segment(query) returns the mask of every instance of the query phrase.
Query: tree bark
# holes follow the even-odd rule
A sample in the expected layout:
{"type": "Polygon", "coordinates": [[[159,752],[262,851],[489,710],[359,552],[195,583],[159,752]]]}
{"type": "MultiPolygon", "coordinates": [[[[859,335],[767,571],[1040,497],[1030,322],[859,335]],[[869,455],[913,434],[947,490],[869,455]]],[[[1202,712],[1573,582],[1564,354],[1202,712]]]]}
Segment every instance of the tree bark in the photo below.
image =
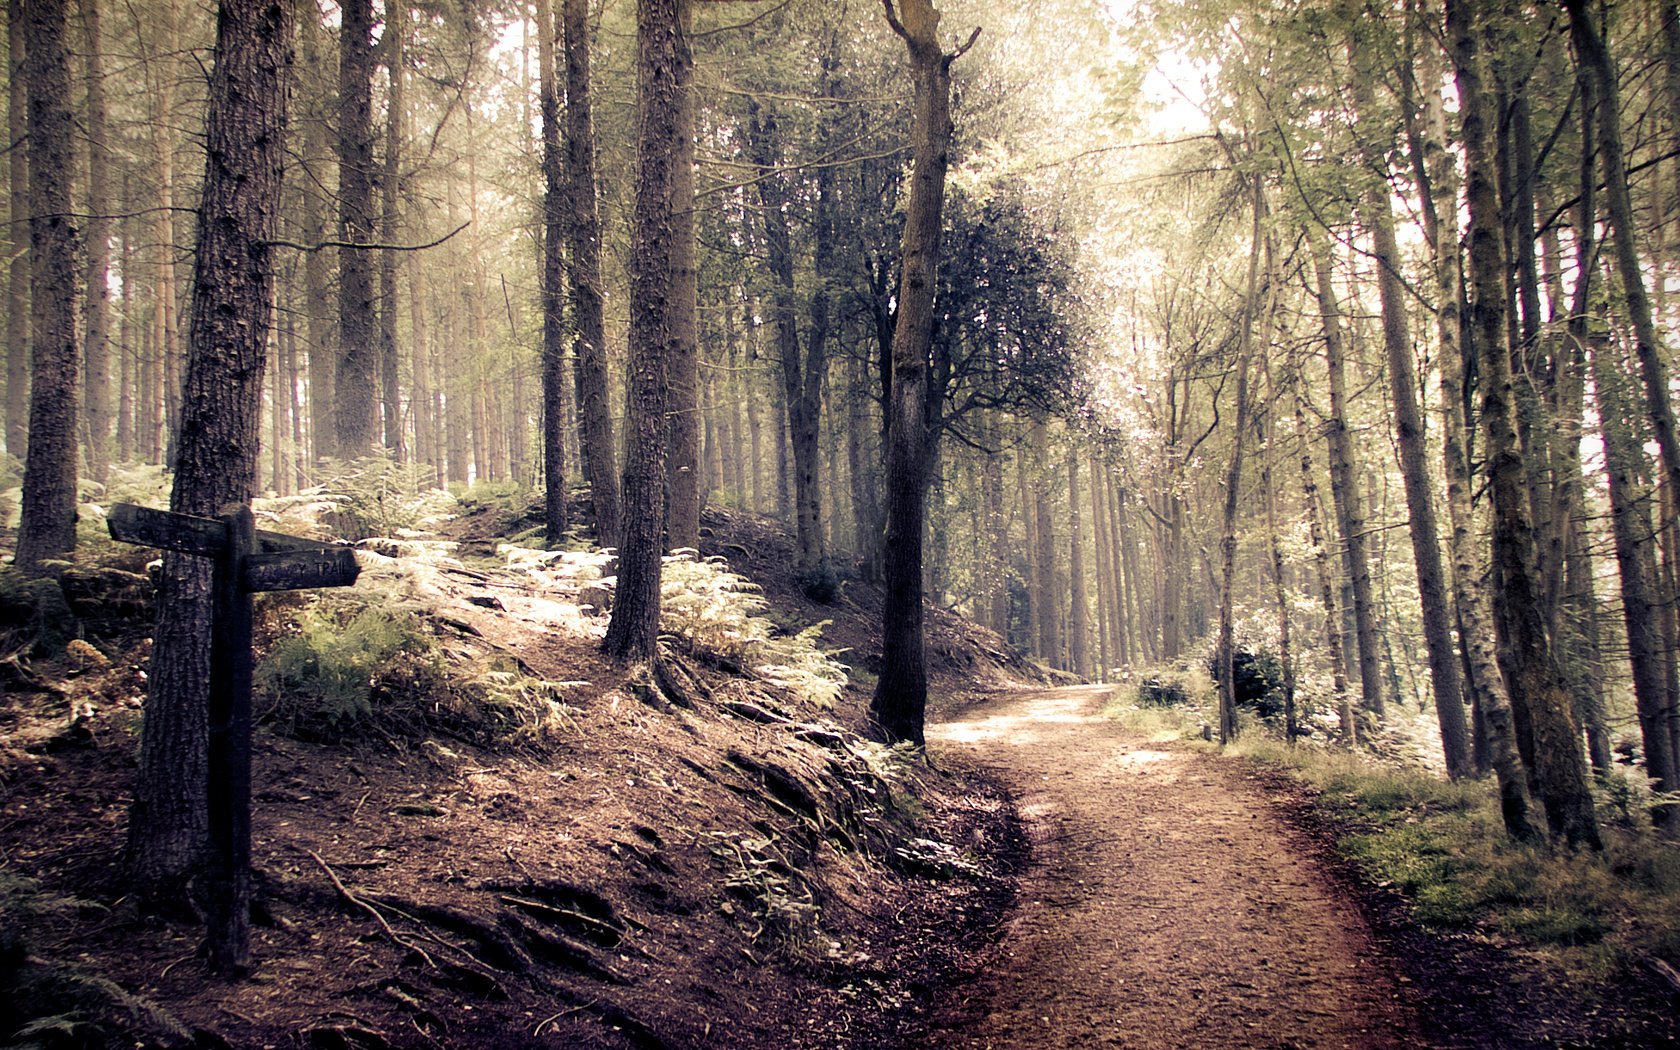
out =
{"type": "MultiPolygon", "coordinates": [[[[304,254],[304,308],[307,357],[310,449],[302,454],[312,461],[336,457],[336,386],[337,368],[336,305],[333,300],[334,269],[332,252],[317,251],[304,254]]],[[[305,167],[314,166],[311,177],[303,180],[300,231],[305,243],[314,244],[327,240],[328,206],[325,187],[331,185],[325,166],[332,161],[333,148],[328,138],[327,101],[312,91],[310,97],[322,111],[314,119],[302,120],[300,140],[305,167]]],[[[299,28],[301,66],[310,73],[299,84],[328,83],[333,71],[329,63],[324,30],[316,18],[303,18],[299,28]]]]}
{"type": "Polygon", "coordinates": [[[1482,420],[1494,517],[1493,546],[1496,571],[1501,584],[1496,596],[1497,612],[1506,634],[1501,666],[1514,697],[1520,696],[1532,716],[1535,778],[1552,834],[1573,846],[1602,847],[1567,689],[1545,630],[1532,575],[1533,545],[1523,464],[1517,445],[1509,358],[1505,351],[1505,261],[1496,188],[1492,176],[1492,136],[1487,117],[1474,8],[1465,0],[1446,0],[1447,26],[1459,96],[1465,151],[1469,213],[1470,356],[1482,367],[1482,420]]]}
{"type": "Polygon", "coordinates": [[[77,129],[71,109],[67,10],[65,0],[26,0],[23,11],[28,44],[24,68],[28,94],[29,126],[31,297],[31,368],[29,428],[14,565],[25,573],[39,571],[43,561],[61,558],[74,549],[77,496],[77,427],[79,408],[85,240],[76,222],[72,197],[77,129]]]}
{"type": "Polygon", "coordinates": [[[385,25],[381,40],[387,72],[386,120],[381,195],[381,239],[387,247],[380,251],[378,262],[378,316],[380,397],[383,425],[383,447],[396,462],[405,462],[407,452],[401,406],[398,337],[398,281],[400,252],[394,247],[398,240],[403,196],[401,169],[404,127],[407,0],[385,0],[385,25]]]}
{"type": "MultiPolygon", "coordinates": [[[[207,156],[199,245],[195,260],[183,423],[170,510],[209,517],[228,503],[248,503],[255,487],[259,455],[261,392],[274,289],[271,261],[283,172],[293,0],[222,0],[206,130],[207,156]]],[[[134,889],[152,903],[180,905],[183,888],[202,860],[206,844],[208,795],[210,561],[171,553],[164,562],[135,797],[130,818],[126,861],[134,889]]]]}
{"type": "Polygon", "coordinates": [[[1266,212],[1263,182],[1258,174],[1251,175],[1251,242],[1245,291],[1237,338],[1235,407],[1230,456],[1225,474],[1220,555],[1220,582],[1217,639],[1215,653],[1219,694],[1219,744],[1228,744],[1237,736],[1237,722],[1234,653],[1234,595],[1236,580],[1237,523],[1244,453],[1250,424],[1249,375],[1255,326],[1261,297],[1260,278],[1264,242],[1263,227],[1266,212]]]}
{"type": "MultiPolygon", "coordinates": [[[[1391,190],[1386,179],[1374,179],[1362,205],[1372,238],[1394,426],[1409,517],[1409,529],[1419,593],[1421,619],[1447,773],[1454,780],[1474,774],[1459,669],[1452,634],[1453,617],[1448,602],[1423,418],[1418,405],[1418,393],[1404,289],[1398,267],[1401,263],[1390,200],[1391,190]]],[[[1357,70],[1354,77],[1356,104],[1363,114],[1375,111],[1369,71],[1357,70]]],[[[1380,173],[1384,163],[1382,148],[1367,138],[1362,147],[1367,168],[1380,173]]]]}
{"type": "Polygon", "coordinates": [[[5,412],[5,438],[7,452],[21,461],[25,454],[28,428],[30,255],[23,249],[27,246],[29,209],[28,128],[26,77],[26,36],[23,0],[8,0],[8,140],[12,145],[9,152],[9,236],[11,258],[8,268],[7,311],[5,326],[7,377],[5,412]]]}
{"type": "Polygon", "coordinates": [[[1380,716],[1383,711],[1383,690],[1377,646],[1377,631],[1366,539],[1366,527],[1357,482],[1357,470],[1347,422],[1347,401],[1344,346],[1341,313],[1332,283],[1329,248],[1314,241],[1314,256],[1328,372],[1331,408],[1326,427],[1329,448],[1332,497],[1352,595],[1352,604],[1362,701],[1364,708],[1380,716]]]}
{"type": "Polygon", "coordinates": [[[593,97],[590,82],[591,46],[587,21],[588,0],[562,0],[566,73],[566,137],[568,280],[575,333],[574,362],[580,457],[591,492],[591,503],[598,542],[609,547],[617,544],[621,522],[616,443],[610,401],[600,255],[601,228],[597,202],[593,97]]]}
{"type": "MultiPolygon", "coordinates": [[[[1596,167],[1591,149],[1582,152],[1580,204],[1576,218],[1578,267],[1574,300],[1568,327],[1571,338],[1583,352],[1589,349],[1611,507],[1612,524],[1634,695],[1645,753],[1646,771],[1663,791],[1676,791],[1680,767],[1665,713],[1674,700],[1664,659],[1666,645],[1659,626],[1663,613],[1655,553],[1656,539],[1651,510],[1655,494],[1649,485],[1648,460],[1638,426],[1625,363],[1605,338],[1594,338],[1591,328],[1592,281],[1597,260],[1596,236],[1596,167]]],[[[1592,142],[1595,121],[1613,117],[1599,106],[1601,83],[1584,67],[1578,78],[1581,92],[1583,141],[1592,142]]],[[[1653,822],[1671,835],[1680,830],[1680,817],[1671,806],[1653,807],[1653,822]]]]}
{"type": "Polygon", "coordinates": [[[1069,538],[1069,567],[1071,600],[1069,626],[1069,649],[1070,669],[1082,678],[1089,679],[1092,675],[1089,647],[1089,605],[1086,585],[1078,466],[1080,458],[1077,452],[1068,458],[1069,538]]]}
{"type": "Polygon", "coordinates": [[[618,583],[603,649],[620,661],[656,660],[665,515],[668,389],[666,370],[675,350],[669,321],[676,274],[669,246],[680,233],[677,226],[692,217],[674,215],[672,186],[680,160],[681,108],[680,71],[685,0],[638,0],[637,58],[639,93],[637,184],[632,224],[630,357],[626,419],[627,441],[622,483],[624,517],[621,528],[618,583]]]}
{"type": "Polygon", "coordinates": [[[1296,378],[1295,437],[1302,478],[1302,488],[1321,599],[1325,612],[1324,633],[1333,686],[1333,694],[1344,744],[1351,748],[1357,744],[1358,730],[1348,692],[1348,666],[1344,649],[1344,633],[1337,595],[1336,576],[1322,518],[1317,479],[1307,438],[1306,404],[1301,377],[1296,378]]]}
{"type": "Polygon", "coordinates": [[[922,561],[925,488],[927,362],[934,320],[933,310],[941,242],[944,189],[952,131],[950,65],[960,52],[944,54],[937,35],[940,14],[930,0],[884,0],[888,21],[907,46],[914,85],[912,140],[913,169],[902,246],[902,270],[891,360],[891,390],[887,421],[885,578],[882,669],[869,713],[883,738],[923,745],[927,679],[923,643],[922,561]]]}
{"type": "Polygon", "coordinates": [[[668,365],[670,447],[667,486],[666,546],[671,549],[698,549],[702,494],[700,473],[701,433],[700,402],[700,363],[697,329],[697,279],[694,172],[697,101],[692,83],[694,62],[690,41],[692,16],[690,1],[684,0],[678,13],[683,22],[677,35],[676,76],[677,105],[676,156],[673,167],[671,212],[676,224],[671,244],[672,292],[668,307],[672,356],[668,365]]]}
{"type": "MultiPolygon", "coordinates": [[[[817,463],[821,405],[821,382],[825,370],[829,321],[827,291],[812,291],[806,339],[802,346],[797,321],[797,299],[790,217],[794,207],[785,177],[775,172],[783,162],[776,142],[777,124],[774,114],[754,103],[747,134],[753,163],[766,173],[756,184],[764,221],[764,243],[771,273],[774,328],[793,459],[794,503],[798,567],[803,574],[826,573],[828,553],[823,538],[823,513],[817,463]]],[[[833,174],[818,179],[816,264],[820,272],[832,262],[833,174]]]]}
{"type": "Polygon", "coordinates": [[[113,232],[110,152],[99,0],[81,0],[87,85],[85,103],[85,127],[88,145],[88,263],[86,277],[86,324],[83,357],[83,403],[86,432],[87,465],[91,478],[102,485],[108,481],[112,444],[110,306],[111,241],[113,232]]]}
{"type": "MultiPolygon", "coordinates": [[[[1637,231],[1620,126],[1620,105],[1614,64],[1604,39],[1589,17],[1584,0],[1565,0],[1564,7],[1570,13],[1571,36],[1579,65],[1595,84],[1598,108],[1596,145],[1603,159],[1605,203],[1614,250],[1615,263],[1634,336],[1634,347],[1643,381],[1647,411],[1662,461],[1664,486],[1671,493],[1680,493],[1680,444],[1665,353],[1657,327],[1640,260],[1637,231]]],[[[1670,694],[1662,717],[1666,720],[1671,749],[1680,751],[1680,696],[1670,694]]],[[[1671,603],[1662,611],[1666,619],[1676,615],[1671,603]]],[[[1666,626],[1673,633],[1672,620],[1666,626]]]]}
{"type": "Polygon", "coordinates": [[[339,58],[338,155],[339,240],[351,246],[339,250],[338,361],[335,389],[334,423],[337,454],[352,459],[372,452],[377,417],[376,378],[379,356],[376,342],[375,301],[370,252],[355,245],[372,244],[374,231],[373,190],[374,177],[371,90],[373,68],[371,0],[342,0],[339,58]]]}
{"type": "Polygon", "coordinates": [[[552,548],[562,542],[568,524],[567,505],[565,402],[571,379],[566,373],[565,347],[567,335],[563,313],[566,186],[560,122],[560,85],[557,81],[555,26],[549,0],[537,0],[539,64],[544,216],[540,278],[542,318],[543,459],[545,491],[545,538],[552,548]]]}

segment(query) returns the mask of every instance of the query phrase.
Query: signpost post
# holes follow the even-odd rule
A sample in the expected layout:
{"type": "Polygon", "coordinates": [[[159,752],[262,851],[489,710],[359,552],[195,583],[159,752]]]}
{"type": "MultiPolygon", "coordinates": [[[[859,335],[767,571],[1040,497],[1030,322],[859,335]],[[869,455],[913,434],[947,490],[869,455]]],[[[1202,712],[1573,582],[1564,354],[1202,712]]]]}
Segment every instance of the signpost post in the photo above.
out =
{"type": "Polygon", "coordinates": [[[108,529],[115,540],[213,559],[210,653],[208,769],[208,812],[210,845],[208,949],[212,967],[227,976],[241,976],[249,970],[251,699],[252,673],[252,595],[257,592],[353,585],[360,571],[352,549],[254,529],[254,518],[248,504],[229,504],[217,518],[207,518],[118,503],[109,510],[108,529]]]}

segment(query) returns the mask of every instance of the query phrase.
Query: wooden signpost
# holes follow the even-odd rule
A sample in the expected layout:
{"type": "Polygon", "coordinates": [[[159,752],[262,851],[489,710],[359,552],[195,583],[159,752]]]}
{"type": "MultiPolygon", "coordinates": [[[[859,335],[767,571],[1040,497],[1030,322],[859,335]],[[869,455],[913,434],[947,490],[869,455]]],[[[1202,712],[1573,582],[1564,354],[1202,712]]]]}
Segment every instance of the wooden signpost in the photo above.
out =
{"type": "Polygon", "coordinates": [[[228,976],[240,976],[249,969],[251,698],[252,672],[252,595],[257,592],[347,586],[354,583],[360,571],[352,549],[254,529],[253,513],[246,504],[232,504],[214,519],[118,503],[108,513],[108,529],[115,540],[213,559],[210,653],[208,772],[208,811],[211,854],[207,943],[212,967],[228,976]]]}

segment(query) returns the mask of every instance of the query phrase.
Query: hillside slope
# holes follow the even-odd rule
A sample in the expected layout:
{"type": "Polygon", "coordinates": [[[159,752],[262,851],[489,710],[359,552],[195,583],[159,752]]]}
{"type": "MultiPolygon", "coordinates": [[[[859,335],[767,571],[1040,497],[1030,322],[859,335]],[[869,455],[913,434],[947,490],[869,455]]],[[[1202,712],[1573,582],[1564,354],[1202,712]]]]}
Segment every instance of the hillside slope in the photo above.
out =
{"type": "MultiPolygon", "coordinates": [[[[550,562],[495,548],[524,518],[487,503],[444,526],[460,545],[367,541],[362,605],[300,596],[268,601],[269,667],[255,773],[256,976],[236,986],[211,980],[194,953],[199,929],[191,917],[137,917],[126,905],[118,862],[132,776],[149,611],[143,598],[60,657],[15,660],[0,729],[0,896],[17,932],[0,961],[0,1041],[38,1030],[56,1045],[563,1046],[862,1046],[886,1043],[963,953],[984,938],[1010,896],[1009,868],[1021,851],[1007,801],[980,783],[914,763],[857,735],[867,692],[851,683],[827,706],[795,688],[813,669],[760,664],[769,648],[740,645],[729,579],[690,564],[706,603],[721,603],[726,627],[706,626],[705,611],[685,606],[665,676],[651,683],[601,660],[595,647],[605,622],[585,606],[600,597],[585,556],[550,562]],[[324,668],[359,645],[379,652],[365,700],[333,691],[324,668]]],[[[841,647],[867,682],[875,597],[855,583],[833,607],[805,602],[786,571],[785,538],[762,520],[711,515],[706,540],[761,586],[771,605],[750,630],[782,640],[823,619],[822,647],[841,647]]],[[[1026,670],[986,632],[937,613],[930,648],[949,686],[997,685],[1026,670]]]]}

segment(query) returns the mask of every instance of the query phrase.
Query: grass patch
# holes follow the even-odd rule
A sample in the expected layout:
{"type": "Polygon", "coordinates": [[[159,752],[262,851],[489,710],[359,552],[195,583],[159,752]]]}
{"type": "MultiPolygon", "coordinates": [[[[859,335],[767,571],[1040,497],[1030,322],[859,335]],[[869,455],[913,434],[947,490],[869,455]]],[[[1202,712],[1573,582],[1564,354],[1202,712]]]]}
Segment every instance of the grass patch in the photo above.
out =
{"type": "MultiPolygon", "coordinates": [[[[1567,968],[1601,978],[1636,965],[1644,958],[1680,959],[1680,848],[1630,821],[1605,820],[1607,850],[1599,856],[1517,845],[1505,836],[1492,780],[1453,783],[1429,772],[1382,761],[1372,756],[1306,745],[1293,747],[1260,732],[1249,732],[1221,753],[1280,770],[1312,789],[1313,806],[1343,828],[1336,848],[1369,882],[1405,896],[1418,923],[1439,931],[1481,930],[1545,952],[1567,968]]],[[[1141,707],[1123,690],[1107,713],[1129,727],[1162,739],[1196,739],[1203,715],[1193,702],[1181,707],[1141,707]]]]}
{"type": "Polygon", "coordinates": [[[1412,902],[1415,918],[1427,927],[1443,930],[1479,929],[1498,933],[1526,945],[1547,950],[1567,966],[1601,975],[1645,956],[1680,958],[1680,937],[1672,917],[1680,913],[1680,849],[1645,830],[1606,826],[1607,851],[1599,856],[1522,846],[1505,838],[1492,781],[1450,782],[1425,772],[1389,767],[1360,754],[1287,747],[1278,741],[1249,736],[1226,752],[1282,769],[1315,789],[1315,805],[1348,828],[1337,847],[1374,884],[1396,890],[1412,902]]]}

